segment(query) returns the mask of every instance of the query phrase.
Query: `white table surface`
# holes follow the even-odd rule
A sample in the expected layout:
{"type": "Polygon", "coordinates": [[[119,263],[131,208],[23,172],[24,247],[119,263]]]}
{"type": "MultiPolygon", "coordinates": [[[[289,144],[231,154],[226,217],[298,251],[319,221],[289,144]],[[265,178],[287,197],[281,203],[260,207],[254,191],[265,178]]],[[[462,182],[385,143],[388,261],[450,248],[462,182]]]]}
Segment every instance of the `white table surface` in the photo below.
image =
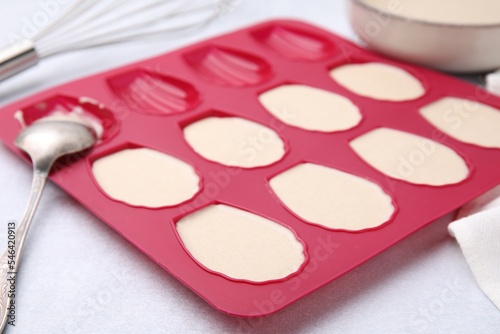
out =
{"type": "MultiPolygon", "coordinates": [[[[428,226],[362,266],[276,314],[263,319],[245,320],[221,314],[158,266],[53,184],[49,184],[28,237],[17,285],[16,327],[9,326],[5,333],[319,333],[465,333],[500,333],[500,313],[479,289],[454,240],[449,237],[446,229],[450,216],[428,226]]],[[[281,17],[301,18],[325,27],[348,38],[356,39],[347,22],[345,3],[340,0],[290,1],[268,0],[245,0],[234,10],[205,31],[180,40],[171,41],[139,42],[76,52],[44,60],[37,67],[0,84],[0,105],[47,87],[164,52],[195,41],[270,18],[281,17]]],[[[31,168],[0,145],[0,245],[6,245],[7,220],[21,218],[31,181],[31,168]]],[[[41,9],[40,4],[50,0],[0,0],[0,44],[6,44],[8,32],[20,33],[23,17],[29,18],[41,9]]]]}

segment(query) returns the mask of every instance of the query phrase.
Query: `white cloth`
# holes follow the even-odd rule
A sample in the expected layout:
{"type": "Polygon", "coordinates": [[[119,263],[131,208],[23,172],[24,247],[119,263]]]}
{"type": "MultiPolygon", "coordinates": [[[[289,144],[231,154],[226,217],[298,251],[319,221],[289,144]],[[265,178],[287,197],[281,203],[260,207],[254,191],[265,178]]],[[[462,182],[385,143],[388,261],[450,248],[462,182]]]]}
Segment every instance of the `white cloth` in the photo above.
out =
{"type": "MultiPolygon", "coordinates": [[[[469,266],[476,279],[478,284],[483,291],[497,307],[500,311],[500,185],[461,208],[457,214],[457,220],[449,225],[449,232],[458,242],[469,266]]],[[[487,89],[493,93],[500,95],[500,70],[487,75],[486,83],[487,89]]]]}
{"type": "Polygon", "coordinates": [[[449,230],[451,235],[456,238],[469,265],[479,285],[483,291],[497,307],[500,311],[500,196],[500,187],[498,187],[465,206],[458,214],[461,218],[449,225],[449,230]]]}
{"type": "MultiPolygon", "coordinates": [[[[387,334],[467,334],[472,333],[499,334],[500,313],[477,286],[456,242],[448,235],[447,227],[451,219],[450,215],[425,227],[361,266],[276,314],[265,319],[239,319],[224,315],[209,305],[53,184],[49,183],[29,233],[17,283],[17,327],[8,327],[5,334],[76,334],[80,333],[133,334],[138,333],[207,334],[280,333],[301,334],[356,334],[360,333],[387,334]]],[[[247,0],[240,3],[236,8],[205,31],[182,39],[132,43],[79,51],[44,60],[36,67],[0,84],[0,105],[60,83],[168,51],[199,40],[271,18],[292,17],[309,21],[352,39],[357,40],[347,20],[346,2],[338,0],[247,0]]],[[[0,246],[5,246],[7,238],[7,219],[19,219],[26,203],[31,176],[30,167],[0,144],[0,246]]],[[[6,42],[8,32],[21,32],[24,19],[42,18],[42,4],[70,2],[58,0],[33,0],[13,1],[1,0],[0,43],[6,42]]],[[[148,226],[148,221],[140,221],[144,228],[148,226]]]]}
{"type": "Polygon", "coordinates": [[[491,73],[486,76],[486,85],[488,90],[498,95],[500,95],[500,70],[497,71],[492,73],[491,73]]]}

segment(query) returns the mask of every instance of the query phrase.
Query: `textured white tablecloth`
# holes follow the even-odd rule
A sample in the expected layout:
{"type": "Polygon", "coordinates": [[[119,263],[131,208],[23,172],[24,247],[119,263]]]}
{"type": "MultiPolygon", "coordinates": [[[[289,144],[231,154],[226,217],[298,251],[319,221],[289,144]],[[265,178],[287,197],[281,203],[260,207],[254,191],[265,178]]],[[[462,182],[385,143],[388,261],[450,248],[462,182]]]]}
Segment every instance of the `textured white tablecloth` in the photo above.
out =
{"type": "MultiPolygon", "coordinates": [[[[400,334],[435,333],[500,333],[500,313],[479,289],[455,241],[449,236],[446,228],[449,217],[430,225],[364,265],[282,311],[268,318],[249,321],[227,316],[215,310],[114,232],[54,185],[49,183],[29,235],[17,286],[16,327],[8,327],[7,333],[318,333],[396,333],[400,334]]],[[[181,40],[146,42],[76,52],[43,61],[39,66],[0,84],[0,105],[49,86],[167,51],[200,39],[274,17],[293,17],[308,20],[350,38],[355,38],[348,24],[344,2],[340,0],[244,0],[233,12],[217,22],[206,31],[181,40]]],[[[26,202],[31,180],[31,169],[0,145],[0,245],[6,245],[7,220],[20,218],[26,202]]],[[[23,17],[29,17],[41,9],[39,4],[50,0],[0,0],[0,44],[7,43],[7,33],[20,31],[23,17]]]]}

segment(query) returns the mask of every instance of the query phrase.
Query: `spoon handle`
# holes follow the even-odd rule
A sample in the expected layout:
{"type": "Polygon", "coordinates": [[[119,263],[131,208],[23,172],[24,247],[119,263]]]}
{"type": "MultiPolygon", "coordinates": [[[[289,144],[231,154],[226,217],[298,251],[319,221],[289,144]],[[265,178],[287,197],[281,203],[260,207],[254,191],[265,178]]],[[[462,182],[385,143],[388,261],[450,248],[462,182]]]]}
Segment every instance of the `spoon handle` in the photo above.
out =
{"type": "Polygon", "coordinates": [[[19,261],[24,241],[41,196],[47,179],[48,172],[35,167],[33,174],[32,186],[27,206],[17,229],[12,230],[13,232],[9,228],[9,236],[15,235],[9,239],[7,248],[0,259],[0,332],[3,332],[7,322],[15,321],[15,294],[16,290],[15,286],[17,277],[17,270],[19,266],[19,261]]]}

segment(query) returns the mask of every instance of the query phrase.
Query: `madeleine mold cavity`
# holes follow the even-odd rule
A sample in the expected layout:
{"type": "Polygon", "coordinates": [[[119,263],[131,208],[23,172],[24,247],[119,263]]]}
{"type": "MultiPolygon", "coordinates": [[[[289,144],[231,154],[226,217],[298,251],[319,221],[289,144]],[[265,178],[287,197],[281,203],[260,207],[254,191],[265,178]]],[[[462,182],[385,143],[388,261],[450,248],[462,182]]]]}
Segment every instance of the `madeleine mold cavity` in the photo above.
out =
{"type": "Polygon", "coordinates": [[[102,142],[114,136],[118,131],[119,126],[114,114],[104,104],[89,97],[84,96],[77,98],[60,95],[56,95],[22,108],[16,112],[14,116],[21,126],[28,126],[34,122],[47,117],[80,117],[83,119],[88,120],[91,124],[95,124],[94,129],[102,142]]]}
{"type": "Polygon", "coordinates": [[[304,60],[311,61],[323,59],[333,54],[335,49],[334,45],[328,39],[313,33],[298,30],[280,25],[273,25],[253,32],[253,35],[256,39],[283,56],[295,60],[304,60]]]}
{"type": "Polygon", "coordinates": [[[101,157],[92,163],[92,172],[96,181],[105,193],[113,199],[135,206],[154,208],[177,205],[192,198],[199,190],[200,179],[195,170],[188,164],[176,158],[161,152],[146,148],[126,148],[117,152],[101,157]]]}
{"type": "Polygon", "coordinates": [[[306,259],[303,245],[289,228],[258,215],[230,206],[222,204],[215,204],[204,208],[183,218],[177,222],[176,227],[181,240],[188,252],[201,264],[208,269],[234,279],[261,282],[282,279],[298,271],[306,259]]]}
{"type": "Polygon", "coordinates": [[[425,106],[420,109],[420,113],[424,118],[441,131],[457,140],[467,143],[487,148],[500,148],[500,110],[484,104],[474,101],[460,98],[450,97],[446,97],[425,106]]]}
{"type": "Polygon", "coordinates": [[[335,169],[311,163],[302,163],[270,179],[270,187],[287,208],[301,218],[313,224],[320,225],[329,229],[337,229],[353,231],[375,228],[389,221],[395,210],[391,197],[378,185],[363,178],[335,169]]]}
{"type": "Polygon", "coordinates": [[[381,63],[361,63],[357,64],[350,64],[342,65],[331,70],[330,75],[337,83],[352,92],[361,96],[378,100],[398,102],[413,100],[419,98],[425,94],[425,90],[420,81],[407,71],[401,68],[381,63]]]}
{"type": "Polygon", "coordinates": [[[231,49],[213,46],[208,46],[185,55],[186,62],[202,77],[212,82],[222,85],[240,87],[254,85],[268,80],[272,73],[271,67],[265,60],[253,55],[231,49]]]}
{"type": "Polygon", "coordinates": [[[166,115],[188,111],[194,108],[199,102],[199,95],[195,88],[190,84],[175,78],[162,75],[158,73],[148,71],[141,69],[136,69],[112,77],[108,80],[108,84],[116,95],[124,101],[131,110],[138,112],[162,115],[166,115]]]}
{"type": "Polygon", "coordinates": [[[308,130],[324,132],[331,132],[347,130],[358,125],[362,118],[359,108],[348,99],[340,95],[324,90],[304,85],[292,84],[276,87],[259,95],[259,99],[263,106],[274,116],[286,124],[308,130]]]}
{"type": "Polygon", "coordinates": [[[465,161],[452,149],[433,140],[398,130],[386,128],[378,128],[363,135],[351,141],[350,145],[363,160],[382,173],[396,179],[403,180],[410,183],[434,186],[441,186],[459,183],[467,178],[469,174],[469,169],[465,161]]]}
{"type": "Polygon", "coordinates": [[[227,166],[249,168],[266,166],[278,161],[285,155],[285,144],[275,131],[258,123],[245,119],[237,117],[229,117],[209,116],[186,126],[183,131],[185,139],[195,152],[207,159],[227,166]]]}

